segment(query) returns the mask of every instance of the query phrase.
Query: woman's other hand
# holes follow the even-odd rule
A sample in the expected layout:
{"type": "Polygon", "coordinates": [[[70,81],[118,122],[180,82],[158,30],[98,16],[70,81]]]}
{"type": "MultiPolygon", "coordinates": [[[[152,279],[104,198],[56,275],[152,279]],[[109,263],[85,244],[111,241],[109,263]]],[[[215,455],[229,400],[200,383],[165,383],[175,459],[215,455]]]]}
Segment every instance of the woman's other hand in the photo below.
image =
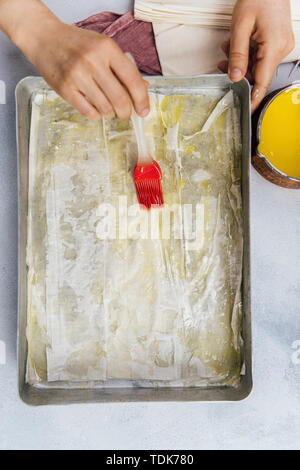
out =
{"type": "Polygon", "coordinates": [[[230,38],[222,44],[222,48],[229,60],[218,63],[221,71],[227,72],[232,81],[237,82],[246,76],[253,85],[251,102],[253,111],[257,108],[268,90],[277,66],[282,60],[294,47],[294,41],[289,0],[237,0],[233,13],[230,38]]]}

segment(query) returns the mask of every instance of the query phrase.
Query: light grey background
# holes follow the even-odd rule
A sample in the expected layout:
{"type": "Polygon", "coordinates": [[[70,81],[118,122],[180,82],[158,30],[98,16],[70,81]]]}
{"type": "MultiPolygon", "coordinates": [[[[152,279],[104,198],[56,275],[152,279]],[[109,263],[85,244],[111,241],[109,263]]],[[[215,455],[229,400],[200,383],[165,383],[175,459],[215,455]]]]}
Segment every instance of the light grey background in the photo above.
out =
{"type": "MultiPolygon", "coordinates": [[[[280,188],[266,181],[252,169],[251,174],[252,298],[253,349],[254,353],[254,390],[247,400],[237,403],[181,403],[78,405],[59,407],[29,408],[20,401],[17,392],[16,338],[17,324],[17,161],[15,135],[15,114],[14,91],[17,82],[25,76],[37,73],[31,65],[4,35],[0,33],[0,79],[6,82],[6,104],[0,104],[0,341],[6,342],[7,358],[6,365],[0,365],[0,449],[175,449],[260,449],[265,448],[300,449],[300,365],[292,361],[292,344],[300,338],[300,191],[280,188]]],[[[47,0],[47,4],[65,21],[72,22],[103,10],[124,12],[132,5],[131,1],[75,0],[47,0]]],[[[272,88],[289,82],[290,64],[281,68],[273,83],[272,88]]],[[[300,80],[300,66],[291,79],[300,80]]]]}

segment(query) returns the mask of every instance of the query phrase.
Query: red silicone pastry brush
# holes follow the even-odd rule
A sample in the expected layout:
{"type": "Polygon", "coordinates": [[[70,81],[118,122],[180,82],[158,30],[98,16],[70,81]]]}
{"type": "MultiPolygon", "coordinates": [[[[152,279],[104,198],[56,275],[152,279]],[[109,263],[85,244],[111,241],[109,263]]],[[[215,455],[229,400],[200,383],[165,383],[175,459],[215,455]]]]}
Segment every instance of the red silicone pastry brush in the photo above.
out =
{"type": "MultiPolygon", "coordinates": [[[[161,185],[162,173],[158,164],[150,154],[147,143],[144,127],[144,119],[137,115],[133,106],[131,116],[136,136],[138,149],[138,160],[134,172],[134,181],[136,185],[136,189],[138,201],[141,206],[149,210],[153,206],[159,207],[163,205],[163,197],[161,185]]],[[[126,55],[136,66],[133,56],[127,52],[126,55]]]]}
{"type": "Polygon", "coordinates": [[[139,117],[133,108],[132,115],[132,120],[137,140],[138,150],[138,160],[134,172],[134,181],[136,185],[137,198],[140,205],[149,210],[153,206],[159,207],[163,205],[163,197],[161,184],[162,174],[161,170],[157,162],[151,157],[148,147],[145,134],[143,118],[139,117]]]}

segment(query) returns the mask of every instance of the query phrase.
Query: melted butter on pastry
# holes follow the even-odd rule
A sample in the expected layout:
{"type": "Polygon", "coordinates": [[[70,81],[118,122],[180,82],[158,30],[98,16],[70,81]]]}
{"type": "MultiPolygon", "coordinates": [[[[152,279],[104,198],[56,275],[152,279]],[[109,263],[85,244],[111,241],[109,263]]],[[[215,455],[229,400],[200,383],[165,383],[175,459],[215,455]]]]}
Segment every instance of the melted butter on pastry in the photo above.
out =
{"type": "MultiPolygon", "coordinates": [[[[150,149],[163,172],[162,186],[166,205],[175,208],[170,220],[171,234],[180,233],[182,238],[164,238],[164,218],[167,208],[158,209],[155,216],[159,218],[157,237],[151,240],[137,237],[142,226],[151,225],[151,212],[132,211],[127,224],[130,237],[102,240],[97,235],[99,220],[99,206],[104,203],[117,208],[121,197],[126,197],[128,208],[137,203],[135,188],[132,176],[137,156],[136,142],[130,121],[106,120],[90,123],[50,90],[36,95],[33,101],[30,153],[28,245],[27,250],[28,272],[28,339],[29,347],[27,379],[31,384],[41,381],[85,382],[92,381],[107,384],[129,381],[145,386],[237,384],[241,371],[240,336],[241,303],[240,298],[242,255],[242,222],[240,184],[240,160],[241,152],[238,102],[235,96],[223,112],[218,111],[205,132],[200,132],[220,99],[208,93],[199,96],[151,94],[151,113],[144,121],[150,149]],[[199,205],[201,235],[193,250],[184,225],[187,217],[183,209],[186,204],[199,205]]],[[[116,217],[116,233],[122,220],[116,217]]]]}

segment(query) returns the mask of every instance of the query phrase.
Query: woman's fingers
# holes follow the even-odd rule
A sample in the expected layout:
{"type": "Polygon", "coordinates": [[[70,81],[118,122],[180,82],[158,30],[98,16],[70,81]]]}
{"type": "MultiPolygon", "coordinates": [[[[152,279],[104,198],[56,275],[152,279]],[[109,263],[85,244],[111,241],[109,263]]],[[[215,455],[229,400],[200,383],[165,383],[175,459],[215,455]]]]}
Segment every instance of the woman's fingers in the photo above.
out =
{"type": "MultiPolygon", "coordinates": [[[[148,114],[150,109],[148,93],[148,84],[143,78],[137,68],[113,41],[108,38],[102,41],[102,57],[100,56],[96,62],[94,57],[93,62],[92,74],[97,86],[102,92],[106,100],[106,107],[109,102],[118,118],[123,119],[127,119],[130,117],[133,104],[137,113],[144,117],[148,114]],[[109,59],[103,61],[103,54],[105,59],[109,59]]],[[[92,102],[98,109],[98,105],[94,98],[97,95],[96,90],[92,95],[92,102]]],[[[102,108],[103,97],[98,94],[98,100],[100,100],[99,108],[102,108]]],[[[91,100],[91,94],[86,94],[91,100]]]]}
{"type": "Polygon", "coordinates": [[[81,92],[89,102],[91,104],[94,106],[101,116],[108,118],[111,118],[115,116],[115,112],[113,107],[109,100],[105,95],[96,82],[92,77],[86,77],[80,80],[78,84],[81,92]]]}
{"type": "Polygon", "coordinates": [[[138,70],[136,66],[124,53],[117,49],[116,52],[112,55],[110,65],[112,70],[122,84],[125,86],[129,93],[133,104],[136,111],[140,116],[145,117],[149,113],[150,107],[148,91],[145,81],[138,70]]]}
{"type": "Polygon", "coordinates": [[[256,109],[262,100],[270,86],[274,74],[277,66],[279,62],[275,54],[271,52],[273,50],[269,47],[266,47],[265,55],[260,55],[260,50],[258,53],[257,62],[255,63],[253,72],[254,74],[254,85],[252,90],[251,101],[252,113],[256,109]]]}
{"type": "Polygon", "coordinates": [[[131,114],[131,101],[129,95],[127,91],[122,85],[117,78],[110,69],[103,69],[99,70],[98,69],[95,79],[98,85],[101,89],[105,95],[110,101],[115,113],[118,118],[123,120],[129,118],[131,114]]]}
{"type": "Polygon", "coordinates": [[[101,115],[99,112],[89,101],[81,92],[77,90],[73,90],[67,87],[65,91],[61,90],[60,93],[61,96],[84,116],[89,119],[94,120],[100,119],[101,115]]]}
{"type": "Polygon", "coordinates": [[[234,14],[233,19],[231,35],[229,49],[229,61],[228,74],[232,81],[239,81],[246,75],[248,67],[249,55],[250,41],[253,28],[253,24],[252,19],[235,17],[234,14]]]}
{"type": "MultiPolygon", "coordinates": [[[[224,60],[218,63],[218,68],[224,73],[228,73],[228,65],[229,65],[228,61],[224,60]]],[[[247,73],[246,72],[245,78],[251,83],[253,83],[253,76],[251,73],[251,68],[250,66],[251,60],[250,60],[247,73]]]]}
{"type": "MultiPolygon", "coordinates": [[[[252,90],[251,101],[252,112],[256,109],[268,90],[272,80],[275,71],[278,64],[278,60],[275,55],[270,53],[271,48],[266,48],[265,56],[259,51],[254,64],[255,65],[251,65],[252,59],[250,61],[249,68],[245,76],[251,82],[255,82],[252,90]]],[[[224,61],[219,62],[218,66],[220,70],[224,73],[228,72],[229,65],[228,61],[224,60],[224,61]]]]}
{"type": "Polygon", "coordinates": [[[221,46],[222,49],[229,60],[229,64],[225,61],[219,62],[219,67],[224,73],[228,68],[228,74],[233,81],[238,81],[245,76],[254,84],[252,92],[252,110],[255,110],[263,98],[270,85],[274,73],[277,66],[284,57],[291,51],[294,46],[294,42],[291,19],[290,4],[289,0],[265,0],[262,2],[250,0],[237,0],[233,12],[230,41],[224,41],[221,46]]]}

